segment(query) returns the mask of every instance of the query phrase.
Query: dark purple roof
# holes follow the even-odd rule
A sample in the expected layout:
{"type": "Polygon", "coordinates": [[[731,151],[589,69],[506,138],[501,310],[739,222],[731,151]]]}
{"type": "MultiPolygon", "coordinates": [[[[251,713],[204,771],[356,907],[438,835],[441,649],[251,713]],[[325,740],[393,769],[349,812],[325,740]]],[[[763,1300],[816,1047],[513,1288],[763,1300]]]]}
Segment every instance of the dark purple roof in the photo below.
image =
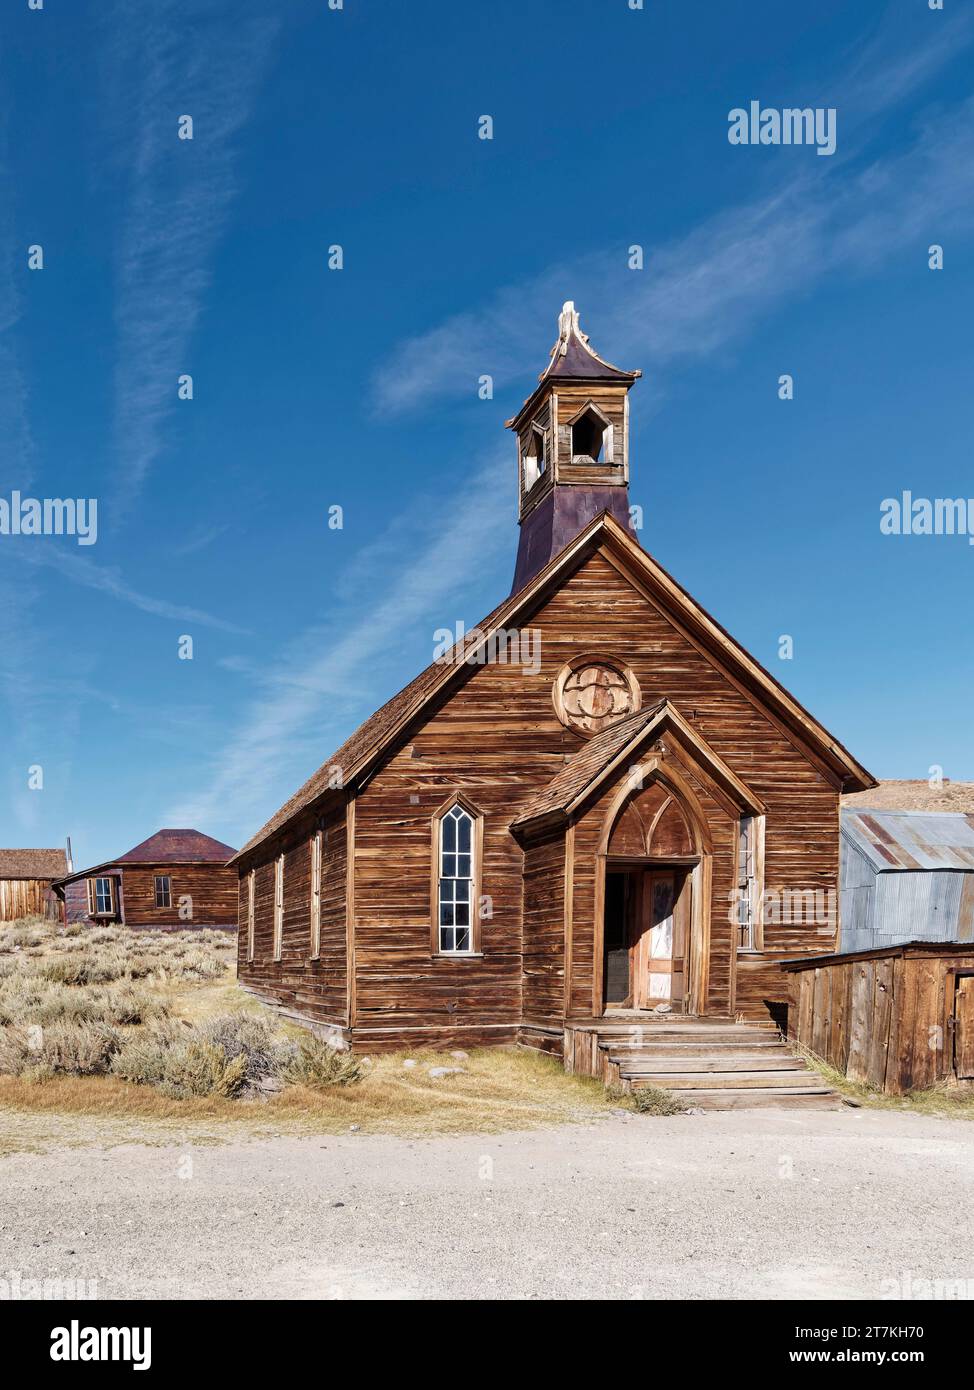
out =
{"type": "Polygon", "coordinates": [[[160,863],[201,862],[226,863],[236,852],[233,848],[193,829],[162,829],[112,862],[160,863]]]}
{"type": "Polygon", "coordinates": [[[573,333],[567,338],[564,355],[560,351],[560,343],[556,351],[553,362],[545,377],[592,379],[610,379],[631,382],[636,374],[623,371],[600,359],[573,333]]]}

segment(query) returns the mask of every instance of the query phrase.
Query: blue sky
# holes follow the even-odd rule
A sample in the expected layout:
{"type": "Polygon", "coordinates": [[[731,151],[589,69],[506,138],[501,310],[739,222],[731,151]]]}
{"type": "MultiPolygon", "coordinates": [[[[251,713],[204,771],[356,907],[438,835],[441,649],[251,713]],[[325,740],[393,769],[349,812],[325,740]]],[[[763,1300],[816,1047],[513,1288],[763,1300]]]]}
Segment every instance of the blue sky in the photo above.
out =
{"type": "Polygon", "coordinates": [[[45,0],[41,12],[10,0],[0,21],[0,495],[97,497],[98,544],[63,536],[0,536],[0,844],[48,846],[71,834],[77,863],[110,858],[164,825],[190,825],[239,846],[370,711],[431,660],[434,629],[479,619],[509,591],[517,539],[514,443],[502,426],[545,366],[562,300],[573,297],[595,347],[617,364],[645,372],[632,397],[633,499],[644,507],[643,544],[879,777],[974,776],[968,616],[974,551],[964,536],[880,536],[878,507],[885,496],[971,497],[974,18],[962,1],[795,5],[654,0],[496,0],[490,3],[289,0],[270,6],[251,0],[45,0]],[[728,111],[749,104],[836,108],[837,150],[728,144],[728,111]],[[180,374],[193,374],[194,400],[176,399],[180,374]],[[944,271],[927,268],[930,244],[944,245],[944,271]],[[795,400],[778,400],[781,374],[794,375],[795,400]],[[44,270],[27,270],[30,245],[44,246],[44,270]],[[628,269],[630,245],[645,247],[645,269],[628,269]],[[494,399],[478,399],[480,374],[494,376],[494,399]],[[181,115],[194,117],[193,141],[176,138],[181,115]],[[779,635],[794,637],[794,659],[778,659],[779,635]],[[477,138],[481,115],[493,116],[494,140],[477,138]],[[328,269],[331,245],[344,247],[344,269],[328,269]],[[194,638],[193,660],[177,658],[183,634],[194,638]]]}

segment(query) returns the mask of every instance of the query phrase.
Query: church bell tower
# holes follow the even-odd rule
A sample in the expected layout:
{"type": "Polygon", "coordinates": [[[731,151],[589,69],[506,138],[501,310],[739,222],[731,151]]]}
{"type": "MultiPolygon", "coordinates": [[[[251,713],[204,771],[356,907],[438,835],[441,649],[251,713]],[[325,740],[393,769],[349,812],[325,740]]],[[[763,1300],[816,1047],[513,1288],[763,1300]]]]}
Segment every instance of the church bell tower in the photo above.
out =
{"type": "Polygon", "coordinates": [[[559,336],[538,385],[514,418],[506,422],[518,439],[519,545],[512,592],[518,592],[598,514],[608,510],[623,527],[631,531],[628,494],[629,467],[628,392],[641,373],[621,371],[600,357],[589,344],[573,302],[567,300],[559,317],[559,336]]]}

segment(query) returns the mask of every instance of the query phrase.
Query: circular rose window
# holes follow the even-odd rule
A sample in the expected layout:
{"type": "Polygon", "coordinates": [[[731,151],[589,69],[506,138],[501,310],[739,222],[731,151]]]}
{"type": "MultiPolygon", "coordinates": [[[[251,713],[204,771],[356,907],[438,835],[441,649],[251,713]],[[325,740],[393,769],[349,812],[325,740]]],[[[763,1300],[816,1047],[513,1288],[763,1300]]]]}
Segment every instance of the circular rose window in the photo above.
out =
{"type": "Polygon", "coordinates": [[[582,734],[594,734],[621,718],[638,710],[640,706],[640,693],[638,683],[629,668],[620,663],[600,657],[586,656],[575,659],[563,669],[555,684],[553,695],[556,712],[562,723],[582,734]]]}

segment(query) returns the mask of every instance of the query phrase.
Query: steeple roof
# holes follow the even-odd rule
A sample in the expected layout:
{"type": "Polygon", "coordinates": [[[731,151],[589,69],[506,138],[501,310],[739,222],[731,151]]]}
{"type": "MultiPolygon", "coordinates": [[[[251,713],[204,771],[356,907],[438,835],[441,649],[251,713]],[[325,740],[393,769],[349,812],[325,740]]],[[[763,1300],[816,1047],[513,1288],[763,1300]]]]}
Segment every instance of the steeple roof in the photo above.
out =
{"type": "Polygon", "coordinates": [[[642,374],[638,371],[628,372],[616,367],[600,357],[590,345],[588,336],[581,330],[578,312],[573,301],[565,301],[558,321],[559,337],[551,350],[549,365],[541,376],[541,382],[550,377],[581,380],[600,379],[612,379],[631,384],[642,374]]]}
{"type": "Polygon", "coordinates": [[[581,330],[578,312],[573,301],[564,302],[558,321],[559,336],[551,350],[549,363],[539,378],[539,384],[512,419],[506,422],[508,427],[517,427],[525,412],[552,381],[615,382],[630,387],[641,375],[640,370],[625,371],[604,360],[590,345],[588,335],[581,330]]]}

